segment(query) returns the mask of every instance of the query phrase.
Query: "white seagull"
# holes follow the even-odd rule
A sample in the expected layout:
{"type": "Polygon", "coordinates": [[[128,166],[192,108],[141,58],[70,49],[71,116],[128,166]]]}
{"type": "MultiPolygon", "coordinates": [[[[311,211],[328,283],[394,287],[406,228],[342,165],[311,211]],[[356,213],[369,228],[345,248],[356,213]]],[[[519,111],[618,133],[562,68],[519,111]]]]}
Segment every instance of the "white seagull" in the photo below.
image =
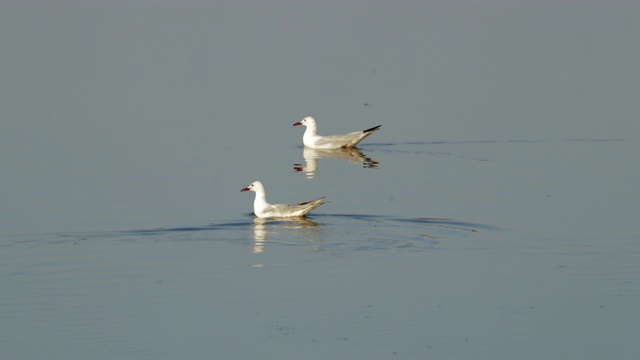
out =
{"type": "Polygon", "coordinates": [[[256,193],[254,203],[254,214],[259,218],[297,217],[303,217],[309,212],[323,204],[324,197],[313,200],[292,205],[284,204],[271,204],[266,201],[266,194],[263,184],[259,181],[255,181],[248,186],[242,189],[241,192],[252,191],[256,193]]]}
{"type": "Polygon", "coordinates": [[[349,148],[355,147],[359,142],[379,129],[381,125],[376,126],[362,131],[356,131],[342,135],[337,135],[323,136],[317,135],[317,125],[315,119],[309,115],[300,121],[293,124],[293,126],[303,125],[307,127],[303,136],[303,142],[305,146],[315,149],[326,149],[349,148]]]}

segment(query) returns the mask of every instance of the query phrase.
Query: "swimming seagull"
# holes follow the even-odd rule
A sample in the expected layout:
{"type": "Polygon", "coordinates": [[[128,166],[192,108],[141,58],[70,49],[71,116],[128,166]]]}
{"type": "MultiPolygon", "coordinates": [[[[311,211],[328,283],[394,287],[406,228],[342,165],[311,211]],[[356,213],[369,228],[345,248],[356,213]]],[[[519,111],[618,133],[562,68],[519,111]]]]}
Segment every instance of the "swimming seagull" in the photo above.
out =
{"type": "Polygon", "coordinates": [[[256,193],[254,204],[254,214],[259,218],[295,217],[303,217],[309,212],[323,204],[324,197],[313,200],[292,205],[284,204],[269,204],[266,200],[266,194],[263,184],[259,181],[255,181],[247,187],[241,189],[241,192],[252,191],[256,193]]]}
{"type": "Polygon", "coordinates": [[[317,135],[317,125],[315,119],[309,115],[300,121],[293,124],[293,126],[303,125],[307,127],[303,136],[303,142],[305,146],[315,149],[326,149],[349,148],[355,147],[359,142],[379,129],[381,125],[376,126],[362,131],[356,131],[342,135],[337,135],[323,136],[317,135]]]}

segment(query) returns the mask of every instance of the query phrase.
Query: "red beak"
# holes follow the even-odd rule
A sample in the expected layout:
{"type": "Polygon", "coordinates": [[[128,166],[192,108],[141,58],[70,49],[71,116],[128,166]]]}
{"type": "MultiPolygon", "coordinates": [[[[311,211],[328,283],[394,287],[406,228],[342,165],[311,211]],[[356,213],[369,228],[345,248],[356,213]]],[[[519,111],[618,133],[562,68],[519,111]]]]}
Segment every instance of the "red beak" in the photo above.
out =
{"type": "Polygon", "coordinates": [[[303,124],[301,122],[297,122],[292,125],[294,126],[298,126],[303,124]]]}
{"type": "Polygon", "coordinates": [[[249,191],[250,189],[246,187],[242,189],[241,188],[241,192],[249,191]]]}

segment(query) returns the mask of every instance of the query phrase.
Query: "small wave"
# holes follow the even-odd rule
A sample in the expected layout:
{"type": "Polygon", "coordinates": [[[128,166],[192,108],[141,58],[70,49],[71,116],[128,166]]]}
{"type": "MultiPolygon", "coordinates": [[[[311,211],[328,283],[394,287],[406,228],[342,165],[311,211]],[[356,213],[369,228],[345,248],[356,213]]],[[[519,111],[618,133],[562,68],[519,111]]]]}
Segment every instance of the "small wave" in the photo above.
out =
{"type": "Polygon", "coordinates": [[[366,214],[314,214],[308,218],[294,219],[259,219],[247,214],[242,218],[237,220],[216,222],[203,226],[139,229],[119,231],[104,231],[55,234],[41,239],[52,244],[85,241],[123,241],[128,242],[155,241],[203,241],[226,242],[246,246],[250,243],[252,252],[262,252],[266,249],[275,249],[279,246],[295,246],[314,251],[328,252],[333,254],[354,251],[392,250],[399,251],[437,250],[443,248],[447,241],[454,239],[482,238],[481,233],[496,232],[498,228],[485,224],[446,218],[424,217],[404,217],[366,214]]]}

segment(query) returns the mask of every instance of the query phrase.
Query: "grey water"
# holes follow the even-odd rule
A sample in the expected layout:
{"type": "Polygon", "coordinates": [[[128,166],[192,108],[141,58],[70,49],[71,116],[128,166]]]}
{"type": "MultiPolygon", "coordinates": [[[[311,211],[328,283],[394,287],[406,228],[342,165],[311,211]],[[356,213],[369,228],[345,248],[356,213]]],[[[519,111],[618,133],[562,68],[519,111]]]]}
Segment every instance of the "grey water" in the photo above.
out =
{"type": "Polygon", "coordinates": [[[248,359],[541,359],[636,359],[640,329],[640,211],[639,72],[640,5],[630,2],[367,2],[340,3],[155,1],[121,2],[6,2],[0,3],[0,117],[0,359],[248,359]],[[264,182],[270,203],[293,203],[325,196],[328,202],[302,220],[263,220],[252,217],[253,194],[239,191],[255,179],[264,182]],[[301,147],[303,129],[291,125],[309,114],[317,119],[320,134],[341,133],[383,125],[354,150],[314,151],[301,147]]]}

